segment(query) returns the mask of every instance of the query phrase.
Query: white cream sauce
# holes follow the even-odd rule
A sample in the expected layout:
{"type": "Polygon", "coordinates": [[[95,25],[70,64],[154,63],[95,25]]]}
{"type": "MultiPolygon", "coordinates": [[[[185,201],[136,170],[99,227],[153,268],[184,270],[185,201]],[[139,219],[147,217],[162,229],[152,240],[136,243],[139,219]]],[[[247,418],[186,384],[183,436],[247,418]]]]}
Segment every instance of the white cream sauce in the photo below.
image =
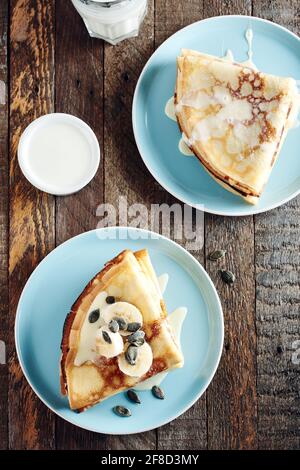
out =
{"type": "Polygon", "coordinates": [[[253,30],[250,28],[248,28],[245,33],[245,37],[248,45],[247,60],[240,62],[235,61],[234,55],[231,49],[228,49],[226,53],[222,58],[227,61],[230,62],[236,62],[242,65],[253,69],[257,71],[258,69],[254,62],[253,61],[253,30]]]}
{"type": "Polygon", "coordinates": [[[297,81],[296,83],[297,91],[298,93],[297,98],[294,102],[293,104],[293,108],[291,112],[288,120],[287,127],[290,131],[291,130],[299,128],[300,124],[299,116],[300,106],[300,96],[299,89],[297,86],[297,81]]]}
{"type": "Polygon", "coordinates": [[[222,58],[225,60],[229,62],[234,62],[234,57],[231,49],[228,49],[226,53],[222,58]]]}
{"type": "MultiPolygon", "coordinates": [[[[225,103],[226,98],[228,101],[228,96],[217,96],[213,98],[225,105],[222,111],[222,116],[219,117],[221,121],[232,119],[232,122],[247,119],[244,115],[248,115],[249,113],[250,106],[246,104],[244,106],[245,109],[241,109],[240,102],[236,107],[234,102],[225,103]]],[[[204,140],[215,133],[220,133],[221,125],[214,119],[214,123],[200,122],[193,132],[193,140],[201,139],[204,140]],[[212,129],[210,124],[214,124],[214,128],[212,129]]],[[[245,36],[248,46],[248,59],[240,64],[253,69],[258,70],[253,61],[253,30],[249,27],[245,32],[245,36]]],[[[172,95],[168,100],[165,106],[165,115],[172,120],[176,121],[176,111],[174,103],[174,98],[172,95]]],[[[181,153],[186,156],[194,156],[194,153],[190,149],[186,138],[183,133],[178,144],[178,148],[181,153]]],[[[228,49],[226,53],[223,57],[224,60],[231,62],[235,62],[234,56],[232,50],[228,49]]],[[[178,104],[178,107],[183,104],[190,105],[186,102],[178,104]]],[[[190,104],[195,104],[194,102],[190,104]]]]}
{"type": "Polygon", "coordinates": [[[249,27],[246,31],[245,36],[246,39],[248,44],[248,61],[252,62],[253,54],[252,41],[253,43],[253,30],[250,28],[249,27]]]}
{"type": "Polygon", "coordinates": [[[96,322],[92,323],[89,322],[89,314],[94,310],[99,309],[101,313],[108,304],[106,302],[107,293],[104,291],[96,296],[89,309],[83,324],[80,335],[80,339],[77,354],[74,361],[74,365],[78,366],[82,365],[85,361],[90,361],[94,362],[98,355],[95,350],[96,338],[96,333],[99,328],[105,324],[100,313],[99,319],[96,322]]]}
{"type": "Polygon", "coordinates": [[[167,116],[169,118],[174,121],[177,121],[175,111],[174,96],[171,96],[168,100],[165,106],[165,113],[167,116]]]}
{"type": "Polygon", "coordinates": [[[186,142],[186,139],[183,133],[182,136],[180,140],[179,141],[178,147],[181,153],[186,156],[194,156],[194,154],[190,149],[186,142]]]}
{"type": "Polygon", "coordinates": [[[163,295],[166,289],[169,280],[169,276],[166,272],[158,277],[158,282],[161,293],[163,295]]]}
{"type": "MultiPolygon", "coordinates": [[[[180,342],[182,326],[186,316],[187,312],[187,307],[180,307],[175,310],[168,316],[168,320],[174,333],[175,339],[181,349],[181,342],[180,342]]],[[[134,387],[134,389],[140,391],[147,390],[151,390],[154,385],[159,385],[165,379],[168,374],[168,371],[164,372],[161,372],[139,384],[134,387]]],[[[164,274],[158,277],[159,286],[162,294],[164,293],[169,279],[168,274],[164,274]]]]}
{"type": "MultiPolygon", "coordinates": [[[[173,330],[175,338],[180,347],[180,339],[182,327],[184,321],[188,310],[184,307],[180,307],[175,310],[168,316],[168,320],[173,330]]],[[[161,372],[139,384],[134,387],[135,390],[143,391],[144,390],[151,390],[154,385],[159,385],[165,379],[169,372],[168,371],[164,372],[161,372]]]]}
{"type": "Polygon", "coordinates": [[[290,129],[295,129],[300,127],[300,120],[298,119],[297,118],[289,128],[290,129]]]}

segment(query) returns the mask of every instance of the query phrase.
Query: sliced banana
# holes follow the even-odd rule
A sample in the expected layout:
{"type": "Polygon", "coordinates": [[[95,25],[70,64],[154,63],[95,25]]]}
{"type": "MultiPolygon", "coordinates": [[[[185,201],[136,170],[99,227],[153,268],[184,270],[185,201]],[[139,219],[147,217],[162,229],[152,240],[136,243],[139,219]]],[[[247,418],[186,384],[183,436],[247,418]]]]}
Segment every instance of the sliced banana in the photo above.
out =
{"type": "Polygon", "coordinates": [[[124,349],[124,345],[123,340],[120,334],[111,332],[109,328],[105,325],[97,330],[96,335],[96,350],[98,354],[107,358],[111,358],[117,356],[122,353],[124,349]]]}
{"type": "Polygon", "coordinates": [[[121,371],[125,374],[132,377],[140,377],[147,373],[150,368],[152,364],[153,360],[153,355],[151,347],[148,343],[144,343],[142,346],[138,347],[137,352],[137,357],[134,365],[131,365],[125,357],[125,353],[121,354],[118,358],[118,364],[121,371]]]}
{"type": "MultiPolygon", "coordinates": [[[[102,317],[106,324],[109,324],[111,320],[115,318],[119,318],[124,321],[125,319],[126,324],[133,323],[138,323],[143,324],[143,319],[142,315],[138,309],[133,305],[127,302],[123,302],[119,301],[109,305],[103,310],[102,317]]],[[[121,329],[121,324],[119,333],[124,336],[130,335],[132,333],[125,330],[121,329]]]]}

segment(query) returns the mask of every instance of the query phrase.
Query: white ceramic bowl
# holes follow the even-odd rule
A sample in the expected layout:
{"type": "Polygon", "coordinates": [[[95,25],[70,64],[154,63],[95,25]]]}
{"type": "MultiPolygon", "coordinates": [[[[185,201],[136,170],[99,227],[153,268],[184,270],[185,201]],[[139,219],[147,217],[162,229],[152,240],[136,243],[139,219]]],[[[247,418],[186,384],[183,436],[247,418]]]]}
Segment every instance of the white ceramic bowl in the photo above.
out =
{"type": "MultiPolygon", "coordinates": [[[[72,115],[61,113],[52,113],[40,117],[31,123],[24,131],[20,139],[18,147],[18,161],[21,169],[24,175],[30,183],[42,191],[55,195],[65,195],[77,192],[89,183],[95,175],[100,163],[100,149],[98,141],[95,134],[89,126],[82,120],[72,115]],[[43,140],[41,136],[45,135],[45,130],[53,126],[51,131],[54,138],[50,143],[54,149],[59,147],[59,136],[57,136],[57,141],[55,141],[55,129],[59,129],[61,124],[61,130],[66,129],[70,131],[69,139],[71,135],[78,137],[85,149],[85,163],[81,168],[77,167],[77,175],[73,179],[66,174],[62,174],[59,167],[53,168],[52,174],[50,179],[45,176],[45,172],[39,172],[33,164],[33,150],[38,138],[41,149],[41,159],[43,150],[43,140]]],[[[70,174],[74,171],[72,157],[72,150],[65,153],[67,159],[63,163],[64,171],[70,168],[70,174]]],[[[78,159],[78,148],[74,153],[74,163],[76,151],[78,159]]],[[[50,145],[46,138],[45,147],[50,145]]],[[[70,142],[71,147],[75,142],[70,142]]],[[[53,159],[56,165],[57,160],[53,159]]],[[[49,155],[49,147],[47,150],[49,155]]]]}

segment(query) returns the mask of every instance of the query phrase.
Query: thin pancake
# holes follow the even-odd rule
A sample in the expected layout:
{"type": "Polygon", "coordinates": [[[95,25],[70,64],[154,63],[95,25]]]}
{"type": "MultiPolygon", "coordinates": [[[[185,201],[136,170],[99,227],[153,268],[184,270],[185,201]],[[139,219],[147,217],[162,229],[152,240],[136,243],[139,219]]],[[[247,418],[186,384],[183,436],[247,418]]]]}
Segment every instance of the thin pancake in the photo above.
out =
{"type": "Polygon", "coordinates": [[[99,402],[108,397],[134,385],[164,370],[183,366],[183,358],[166,317],[166,309],[158,286],[158,282],[147,251],[143,250],[134,254],[127,250],[120,254],[106,265],[103,270],[94,277],[86,287],[73,306],[65,322],[61,347],[62,351],[61,366],[61,389],[63,394],[68,394],[71,409],[82,410],[99,402]],[[96,364],[88,361],[77,367],[74,362],[79,346],[81,330],[90,308],[96,297],[103,291],[116,297],[118,301],[128,302],[136,306],[140,311],[143,317],[143,329],[146,334],[146,338],[151,347],[153,355],[153,362],[151,368],[144,376],[137,378],[123,374],[118,367],[117,358],[107,359],[101,356],[96,364]]]}
{"type": "Polygon", "coordinates": [[[178,123],[188,142],[189,146],[211,175],[227,189],[232,190],[252,203],[257,201],[270,174],[272,168],[277,158],[290,124],[294,118],[298,107],[298,93],[295,80],[267,75],[236,63],[232,63],[215,57],[184,49],[182,55],[177,58],[177,78],[175,96],[175,110],[178,123]]]}

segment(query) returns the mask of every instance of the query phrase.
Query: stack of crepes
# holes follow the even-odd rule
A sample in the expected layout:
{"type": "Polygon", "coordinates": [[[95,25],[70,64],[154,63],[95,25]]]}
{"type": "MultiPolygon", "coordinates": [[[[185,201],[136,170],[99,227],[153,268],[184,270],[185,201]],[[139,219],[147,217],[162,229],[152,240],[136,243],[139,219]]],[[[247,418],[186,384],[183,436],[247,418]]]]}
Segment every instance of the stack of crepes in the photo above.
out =
{"type": "MultiPolygon", "coordinates": [[[[89,283],[77,299],[65,321],[61,347],[62,351],[61,364],[61,392],[68,395],[71,408],[81,411],[123,390],[131,387],[160,372],[183,366],[183,357],[167,318],[165,305],[162,297],[157,278],[147,251],[143,250],[135,253],[127,249],[105,265],[105,267],[89,283]],[[129,315],[136,313],[142,324],[141,328],[145,337],[146,348],[139,350],[141,364],[137,363],[133,367],[124,360],[124,352],[115,357],[111,354],[105,357],[96,351],[96,338],[107,313],[118,316],[122,311],[126,317],[126,308],[129,315]],[[104,296],[103,311],[100,301],[104,296]],[[95,311],[99,316],[93,318],[95,311]],[[143,361],[147,361],[146,369],[143,361]],[[94,308],[100,305],[99,310],[94,308]],[[135,374],[138,368],[139,373],[135,374]]],[[[102,352],[114,347],[116,339],[120,340],[119,333],[112,333],[105,327],[112,340],[112,344],[102,343],[102,352]]],[[[127,336],[122,336],[125,351],[127,336]]]]}
{"type": "Polygon", "coordinates": [[[184,49],[177,59],[177,78],[174,99],[176,117],[185,142],[197,157],[212,177],[227,190],[239,195],[252,204],[257,203],[280,151],[288,130],[295,122],[299,108],[299,96],[295,80],[291,78],[282,78],[260,72],[253,68],[190,50],[184,49]]]}

